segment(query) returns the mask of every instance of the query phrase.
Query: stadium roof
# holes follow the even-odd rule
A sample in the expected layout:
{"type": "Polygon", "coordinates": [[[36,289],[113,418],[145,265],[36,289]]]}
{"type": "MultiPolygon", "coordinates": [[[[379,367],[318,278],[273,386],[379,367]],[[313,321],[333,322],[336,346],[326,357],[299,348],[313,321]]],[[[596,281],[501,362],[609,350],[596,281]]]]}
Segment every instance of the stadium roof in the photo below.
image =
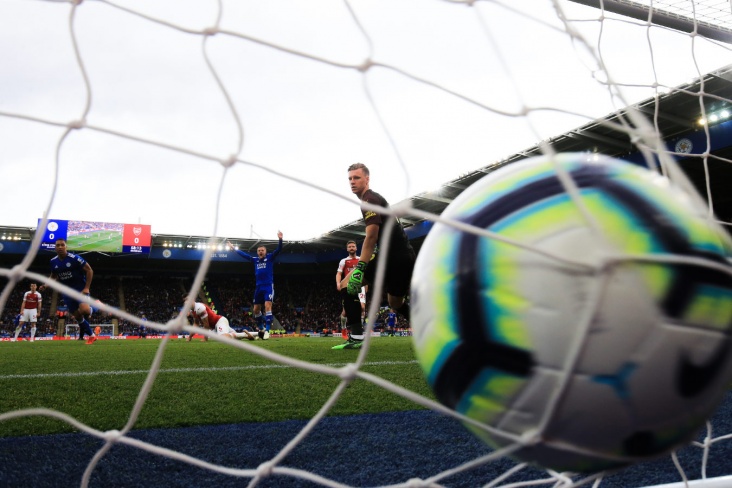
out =
{"type": "Polygon", "coordinates": [[[695,32],[709,39],[713,39],[732,44],[732,16],[729,0],[694,0],[693,2],[673,0],[571,0],[577,3],[612,12],[636,19],[642,22],[647,22],[689,33],[695,32]]]}
{"type": "MultiPolygon", "coordinates": [[[[667,142],[671,143],[682,136],[704,128],[698,122],[702,115],[698,94],[704,92],[703,101],[706,113],[718,112],[723,109],[732,110],[732,65],[728,65],[688,84],[677,87],[670,93],[647,99],[633,106],[655,123],[667,142]]],[[[543,142],[557,152],[596,152],[615,157],[628,158],[636,152],[627,133],[618,128],[623,123],[629,123],[626,108],[543,142]]],[[[412,208],[438,215],[464,190],[484,176],[502,166],[543,153],[538,144],[445,183],[438,191],[421,193],[409,198],[412,208]]],[[[347,240],[361,242],[366,233],[363,222],[359,219],[329,231],[318,237],[303,241],[285,241],[284,253],[318,253],[342,249],[347,240]]],[[[708,164],[712,175],[710,191],[714,197],[714,208],[719,218],[729,222],[732,218],[732,193],[729,188],[732,177],[732,165],[710,158],[708,164]]],[[[153,234],[153,247],[192,247],[209,241],[209,236],[153,234]]],[[[706,190],[706,179],[701,157],[691,157],[679,161],[692,181],[703,194],[706,190]]],[[[31,241],[36,229],[31,227],[0,227],[0,240],[31,241]]],[[[269,247],[277,241],[221,237],[221,242],[227,239],[246,250],[253,250],[261,243],[269,247]]],[[[713,155],[732,160],[732,141],[726,139],[727,146],[713,149],[713,155]]],[[[422,219],[401,218],[407,229],[417,229],[422,219]]],[[[413,232],[412,237],[421,237],[425,232],[413,232]]]]}
{"type": "MultiPolygon", "coordinates": [[[[633,106],[655,122],[666,141],[672,141],[689,132],[702,129],[698,121],[702,115],[698,97],[703,83],[705,113],[718,111],[724,108],[732,110],[728,101],[732,99],[732,64],[678,88],[671,93],[647,99],[633,106]]],[[[557,152],[596,152],[615,157],[629,156],[636,152],[627,133],[614,128],[622,120],[626,122],[628,109],[624,109],[570,131],[545,142],[557,152]]],[[[464,190],[487,174],[502,166],[530,157],[543,154],[538,144],[525,150],[476,170],[446,183],[438,191],[418,194],[410,198],[412,207],[435,214],[441,214],[448,204],[464,190]]],[[[710,160],[709,164],[716,168],[711,190],[715,198],[715,209],[719,216],[732,217],[732,191],[728,191],[732,180],[732,165],[710,160]]],[[[358,242],[365,236],[365,227],[360,219],[330,231],[315,240],[303,242],[304,246],[327,249],[333,247],[342,248],[345,241],[352,239],[358,242]]],[[[698,189],[703,192],[706,184],[704,171],[691,168],[703,168],[700,158],[687,158],[682,165],[698,189]]],[[[715,155],[732,160],[732,141],[728,141],[729,146],[713,151],[715,155]]],[[[419,223],[421,219],[401,218],[406,227],[419,223]]]]}

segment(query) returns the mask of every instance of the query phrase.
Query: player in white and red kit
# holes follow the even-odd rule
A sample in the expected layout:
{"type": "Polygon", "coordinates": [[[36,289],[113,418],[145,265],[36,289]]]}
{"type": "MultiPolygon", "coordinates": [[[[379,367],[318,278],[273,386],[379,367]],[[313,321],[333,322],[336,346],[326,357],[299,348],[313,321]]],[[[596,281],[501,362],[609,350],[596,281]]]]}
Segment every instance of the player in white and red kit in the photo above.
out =
{"type": "Polygon", "coordinates": [[[30,322],[31,326],[31,336],[30,341],[33,342],[35,337],[37,321],[41,314],[42,298],[41,294],[36,290],[38,286],[34,283],[30,283],[30,291],[24,293],[23,299],[20,310],[20,320],[15,332],[14,340],[17,340],[20,333],[26,322],[30,322]]]}
{"type": "MultiPolygon", "coordinates": [[[[229,337],[233,339],[242,339],[255,340],[256,336],[246,331],[238,333],[230,326],[227,318],[214,312],[209,306],[199,302],[195,302],[192,308],[191,313],[194,320],[194,324],[208,330],[216,330],[217,334],[229,337]]],[[[193,334],[190,334],[187,339],[188,343],[192,340],[193,334]]],[[[209,340],[205,335],[203,341],[209,340]]]]}
{"type": "MultiPolygon", "coordinates": [[[[356,242],[351,240],[347,242],[347,248],[348,256],[340,260],[336,276],[336,285],[339,292],[341,291],[341,281],[355,268],[359,261],[360,257],[356,254],[357,250],[356,242]]],[[[362,287],[358,296],[361,303],[362,315],[362,322],[365,315],[366,293],[366,288],[362,287]]],[[[346,316],[345,307],[344,307],[340,316],[341,328],[345,330],[347,321],[346,316]]]]}

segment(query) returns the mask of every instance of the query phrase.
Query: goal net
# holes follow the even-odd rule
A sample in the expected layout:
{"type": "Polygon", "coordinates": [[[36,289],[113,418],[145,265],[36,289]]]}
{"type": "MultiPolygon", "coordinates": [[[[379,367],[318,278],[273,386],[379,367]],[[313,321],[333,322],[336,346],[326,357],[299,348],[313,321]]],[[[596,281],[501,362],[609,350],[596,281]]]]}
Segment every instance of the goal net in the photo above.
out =
{"type": "MultiPolygon", "coordinates": [[[[302,2],[43,0],[8,0],[0,4],[0,38],[4,47],[0,120],[3,154],[0,181],[8,182],[0,199],[1,207],[14,210],[32,194],[43,195],[37,216],[76,216],[82,207],[95,207],[92,220],[126,222],[141,216],[162,233],[176,233],[182,219],[192,235],[213,236],[210,244],[218,244],[222,236],[247,234],[249,229],[283,228],[286,240],[306,240],[360,217],[358,202],[348,190],[345,170],[352,162],[365,162],[371,170],[373,188],[393,203],[392,210],[408,224],[439,220],[444,207],[480,175],[533,155],[580,151],[627,158],[669,176],[696,194],[709,210],[709,219],[728,229],[732,224],[729,183],[732,160],[729,119],[732,108],[732,14],[728,0],[661,2],[536,0],[531,2],[370,0],[302,2]],[[287,234],[287,221],[318,222],[299,234],[287,234]],[[267,212],[241,211],[265,206],[267,212]]],[[[168,340],[166,335],[124,427],[101,433],[53,409],[0,411],[0,422],[28,416],[52,416],[103,440],[103,446],[88,463],[81,484],[87,486],[95,468],[113,446],[120,444],[250,482],[252,487],[270,475],[323,486],[345,486],[316,472],[289,469],[282,461],[317,426],[356,378],[446,415],[461,419],[453,410],[364,370],[372,343],[370,338],[353,363],[345,367],[303,362],[244,342],[225,343],[281,364],[339,378],[342,382],[305,428],[265,465],[230,468],[135,439],[130,434],[156,380],[168,340]]],[[[518,463],[483,486],[607,486],[604,472],[585,476],[547,470],[531,482],[511,481],[525,466],[518,463]]],[[[678,480],[664,487],[729,486],[730,478],[705,479],[709,455],[731,435],[709,425],[693,472],[678,465],[678,480]]],[[[37,232],[28,255],[16,266],[0,269],[8,284],[0,293],[0,311],[15,283],[29,277],[82,301],[85,297],[31,270],[42,235],[37,232]]],[[[504,458],[509,448],[436,473],[427,480],[402,479],[396,486],[439,486],[445,478],[504,458]]],[[[176,334],[184,330],[222,339],[187,322],[184,311],[168,323],[143,322],[146,327],[176,334]]],[[[206,250],[190,292],[191,298],[201,288],[215,249],[206,250]]],[[[140,318],[101,303],[100,309],[132,324],[144,325],[140,318]]],[[[377,270],[375,293],[383,289],[383,270],[377,270]]],[[[442,440],[426,456],[441,456],[442,440]]],[[[376,317],[379,303],[374,300],[367,316],[376,317]]],[[[11,210],[0,224],[16,224],[11,210]]]]}

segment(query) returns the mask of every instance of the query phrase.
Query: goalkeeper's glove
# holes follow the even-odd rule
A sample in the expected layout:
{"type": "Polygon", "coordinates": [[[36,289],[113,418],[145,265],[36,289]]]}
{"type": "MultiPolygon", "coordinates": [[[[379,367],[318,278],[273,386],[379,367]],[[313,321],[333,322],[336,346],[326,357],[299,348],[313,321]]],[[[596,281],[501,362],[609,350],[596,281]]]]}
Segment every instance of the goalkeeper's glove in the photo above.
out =
{"type": "Polygon", "coordinates": [[[362,286],[363,288],[364,273],[368,263],[361,261],[360,260],[356,267],[352,272],[349,279],[347,286],[347,290],[348,294],[352,295],[356,295],[360,293],[362,286]]]}

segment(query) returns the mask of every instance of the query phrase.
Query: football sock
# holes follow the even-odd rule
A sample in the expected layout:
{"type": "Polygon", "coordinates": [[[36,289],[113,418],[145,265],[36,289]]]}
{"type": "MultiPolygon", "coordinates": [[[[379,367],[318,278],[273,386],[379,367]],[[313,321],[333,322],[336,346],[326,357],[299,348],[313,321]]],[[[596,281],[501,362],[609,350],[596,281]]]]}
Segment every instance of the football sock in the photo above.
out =
{"type": "Polygon", "coordinates": [[[31,330],[31,339],[33,340],[35,337],[37,327],[36,329],[36,327],[32,327],[31,330]]]}
{"type": "Polygon", "coordinates": [[[341,328],[345,328],[347,322],[347,318],[344,316],[340,316],[340,320],[341,328]]]}
{"type": "Polygon", "coordinates": [[[262,329],[263,321],[263,315],[260,313],[262,312],[259,312],[255,314],[255,321],[258,329],[262,329]]]}
{"type": "Polygon", "coordinates": [[[346,315],[350,338],[357,340],[364,340],[364,328],[361,315],[361,304],[359,299],[357,296],[349,295],[344,287],[341,291],[343,301],[343,305],[346,315]]]}
{"type": "Polygon", "coordinates": [[[270,312],[266,312],[265,319],[265,327],[266,331],[270,331],[271,325],[272,325],[273,317],[271,310],[270,312]]]}
{"type": "Polygon", "coordinates": [[[349,327],[350,334],[350,338],[354,340],[364,340],[364,329],[362,324],[359,321],[358,323],[350,324],[349,327]]]}
{"type": "Polygon", "coordinates": [[[79,321],[80,335],[86,334],[89,338],[90,337],[94,335],[92,330],[91,329],[89,322],[88,322],[85,317],[80,323],[79,321]]]}
{"type": "Polygon", "coordinates": [[[14,338],[14,339],[18,340],[17,339],[21,330],[21,326],[17,327],[15,331],[14,338]]]}

